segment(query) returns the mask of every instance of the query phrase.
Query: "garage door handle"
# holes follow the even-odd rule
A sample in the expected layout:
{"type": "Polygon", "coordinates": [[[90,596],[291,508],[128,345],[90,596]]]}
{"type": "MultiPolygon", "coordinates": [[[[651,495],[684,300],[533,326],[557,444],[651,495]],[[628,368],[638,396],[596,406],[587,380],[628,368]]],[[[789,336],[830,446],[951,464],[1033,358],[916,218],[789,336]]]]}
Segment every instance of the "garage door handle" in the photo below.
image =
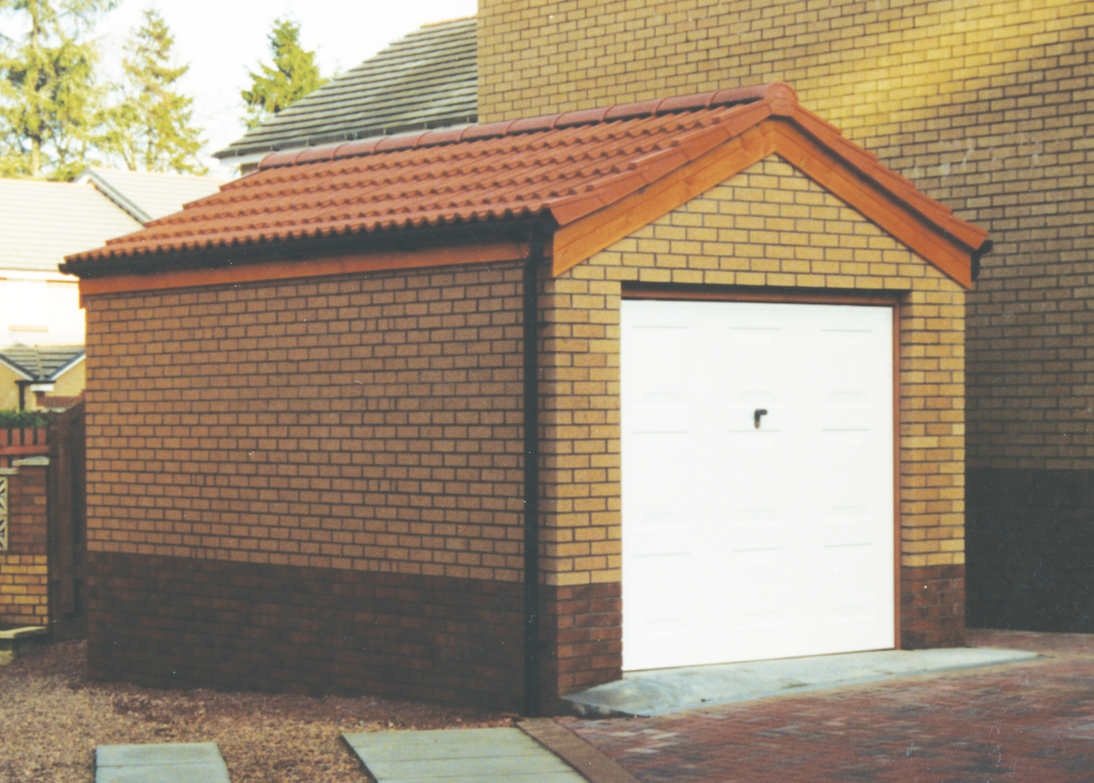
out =
{"type": "Polygon", "coordinates": [[[754,425],[756,429],[760,429],[761,418],[769,413],[767,409],[756,409],[754,412],[754,425]]]}

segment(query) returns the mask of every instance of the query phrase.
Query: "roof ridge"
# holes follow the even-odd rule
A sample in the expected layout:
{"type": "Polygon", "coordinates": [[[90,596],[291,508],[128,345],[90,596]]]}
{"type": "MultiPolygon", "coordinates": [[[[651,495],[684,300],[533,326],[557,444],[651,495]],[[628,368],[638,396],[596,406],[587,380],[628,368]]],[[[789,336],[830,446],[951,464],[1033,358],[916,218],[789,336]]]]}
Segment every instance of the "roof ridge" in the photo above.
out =
{"type": "Polygon", "coordinates": [[[771,104],[774,113],[786,115],[797,102],[797,94],[790,85],[783,82],[774,82],[756,86],[732,88],[684,96],[676,96],[592,109],[582,109],[542,116],[502,121],[489,124],[421,131],[306,149],[272,153],[259,163],[259,170],[285,167],[323,161],[335,160],[414,148],[439,146],[473,140],[482,140],[569,127],[619,121],[738,105],[766,100],[771,104]]]}

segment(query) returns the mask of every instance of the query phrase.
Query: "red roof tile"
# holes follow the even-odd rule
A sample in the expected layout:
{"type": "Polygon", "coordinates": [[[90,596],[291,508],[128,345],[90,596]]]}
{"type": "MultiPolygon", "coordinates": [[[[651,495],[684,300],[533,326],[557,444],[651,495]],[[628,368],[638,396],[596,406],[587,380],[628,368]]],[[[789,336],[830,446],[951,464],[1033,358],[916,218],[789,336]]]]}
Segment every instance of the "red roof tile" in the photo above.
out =
{"type": "Polygon", "coordinates": [[[731,90],[499,123],[354,142],[268,156],[255,173],[223,186],[219,193],[188,205],[184,211],[149,224],[144,230],[108,242],[105,247],[69,257],[63,271],[92,277],[103,263],[115,274],[123,259],[362,234],[417,227],[544,217],[564,227],[614,203],[769,119],[792,124],[861,179],[872,183],[898,208],[912,212],[933,231],[976,255],[986,244],[986,232],[952,216],[948,209],[916,191],[912,183],[879,164],[876,157],[843,139],[838,130],[798,105],[791,87],[778,83],[761,87],[731,90]]]}

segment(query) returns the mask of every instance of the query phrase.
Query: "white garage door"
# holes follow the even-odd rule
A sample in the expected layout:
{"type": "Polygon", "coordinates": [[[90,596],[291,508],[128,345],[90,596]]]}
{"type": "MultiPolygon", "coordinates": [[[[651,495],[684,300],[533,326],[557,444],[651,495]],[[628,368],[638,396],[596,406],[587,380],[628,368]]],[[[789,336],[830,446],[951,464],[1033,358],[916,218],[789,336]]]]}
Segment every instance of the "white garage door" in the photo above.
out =
{"type": "Polygon", "coordinates": [[[622,309],[623,661],[625,670],[683,666],[894,647],[892,309],[883,307],[725,302],[624,301],[622,309]]]}

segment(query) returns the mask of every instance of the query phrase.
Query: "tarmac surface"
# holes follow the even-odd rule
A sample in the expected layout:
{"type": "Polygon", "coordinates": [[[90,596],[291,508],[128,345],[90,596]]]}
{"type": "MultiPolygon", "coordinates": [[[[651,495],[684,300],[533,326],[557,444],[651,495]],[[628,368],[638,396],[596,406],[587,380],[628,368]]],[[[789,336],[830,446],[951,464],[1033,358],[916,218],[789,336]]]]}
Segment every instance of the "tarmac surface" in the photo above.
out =
{"type": "Polygon", "coordinates": [[[860,783],[1075,783],[1094,781],[1094,636],[995,631],[969,631],[969,643],[974,647],[1027,651],[1038,656],[1015,662],[908,676],[779,695],[644,717],[600,719],[561,718],[557,721],[642,783],[784,783],[788,781],[853,781],[860,783]]]}

